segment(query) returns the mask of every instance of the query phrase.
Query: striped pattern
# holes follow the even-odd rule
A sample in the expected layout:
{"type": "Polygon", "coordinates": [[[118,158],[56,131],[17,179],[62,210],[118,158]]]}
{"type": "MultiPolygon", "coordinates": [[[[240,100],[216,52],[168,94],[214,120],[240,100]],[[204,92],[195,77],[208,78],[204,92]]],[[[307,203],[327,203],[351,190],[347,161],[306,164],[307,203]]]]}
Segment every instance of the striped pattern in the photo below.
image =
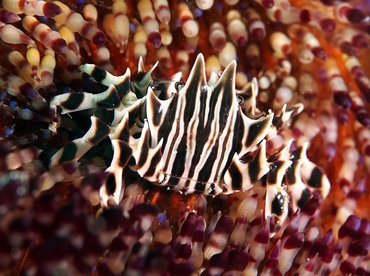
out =
{"type": "Polygon", "coordinates": [[[80,67],[82,71],[89,75],[95,80],[100,83],[109,87],[110,85],[114,85],[120,95],[124,96],[125,95],[130,91],[130,79],[131,73],[129,69],[127,69],[124,75],[120,76],[115,76],[104,70],[93,64],[86,64],[80,67]]]}
{"type": "Polygon", "coordinates": [[[294,213],[299,208],[303,208],[304,204],[311,198],[313,193],[319,194],[322,198],[326,198],[330,189],[330,183],[327,177],[321,169],[315,164],[308,160],[306,153],[308,146],[308,142],[289,153],[293,140],[290,140],[282,150],[269,158],[269,171],[266,178],[266,190],[265,213],[266,218],[273,215],[281,222],[285,221],[288,215],[288,205],[291,200],[294,213]]]}
{"type": "Polygon", "coordinates": [[[54,108],[58,105],[61,109],[61,114],[70,113],[83,110],[94,108],[96,107],[101,108],[106,108],[110,109],[117,108],[120,106],[121,101],[116,90],[115,86],[111,84],[108,89],[98,94],[93,94],[85,92],[72,92],[59,95],[54,97],[50,103],[50,107],[54,108]]]}
{"type": "Polygon", "coordinates": [[[293,162],[299,160],[303,161],[302,165],[300,169],[300,176],[306,185],[309,190],[318,192],[325,199],[329,193],[330,189],[330,183],[328,178],[321,168],[320,168],[315,164],[309,160],[307,156],[308,142],[306,142],[300,147],[291,152],[291,156],[290,158],[293,162]]]}
{"type": "Polygon", "coordinates": [[[317,165],[308,160],[306,153],[308,143],[290,152],[294,140],[290,140],[280,151],[270,156],[266,155],[266,140],[273,138],[284,125],[304,107],[299,103],[287,110],[285,105],[279,115],[274,117],[272,113],[261,118],[256,106],[257,85],[255,79],[251,84],[251,94],[246,91],[235,91],[235,80],[236,62],[230,62],[218,81],[211,81],[210,87],[206,81],[204,57],[199,54],[186,84],[179,82],[181,75],[175,75],[170,81],[163,81],[150,77],[156,65],[146,73],[141,59],[139,63],[138,79],[131,82],[129,68],[123,76],[114,76],[93,65],[83,65],[82,70],[104,85],[108,86],[107,90],[95,95],[84,92],[76,93],[72,92],[57,96],[51,102],[51,106],[58,107],[62,114],[93,108],[114,109],[114,120],[108,125],[96,117],[91,118],[91,127],[83,137],[76,139],[58,151],[51,159],[51,167],[78,161],[89,150],[107,137],[111,139],[114,155],[110,166],[106,169],[107,179],[100,190],[101,205],[119,204],[124,193],[123,170],[127,166],[138,172],[141,177],[155,184],[183,193],[200,193],[209,195],[228,194],[238,191],[245,191],[254,187],[255,193],[265,193],[265,218],[273,216],[277,218],[277,229],[286,220],[289,210],[288,205],[291,200],[294,212],[301,207],[312,197],[312,193],[318,193],[325,199],[330,189],[330,184],[326,175],[317,165]],[[246,156],[249,162],[241,161],[246,156]],[[238,96],[243,98],[239,104],[238,96]]]}
{"type": "MultiPolygon", "coordinates": [[[[169,99],[164,101],[159,100],[150,88],[147,97],[147,123],[151,136],[152,148],[162,143],[163,166],[159,172],[163,179],[158,185],[168,186],[175,190],[186,193],[202,193],[214,195],[221,193],[230,193],[236,190],[246,190],[252,187],[253,182],[248,173],[248,164],[241,164],[239,158],[256,147],[267,134],[272,123],[273,113],[256,120],[251,120],[242,113],[237,100],[234,86],[236,65],[235,61],[229,64],[216,84],[212,88],[207,85],[205,73],[205,65],[203,56],[199,54],[186,84],[179,92],[169,99]],[[232,170],[232,176],[227,177],[227,183],[223,180],[226,173],[230,174],[227,170],[232,170]]],[[[257,174],[257,179],[266,173],[268,169],[265,158],[257,158],[253,165],[256,170],[262,172],[257,174]]],[[[146,173],[139,164],[143,162],[140,155],[136,159],[138,171],[142,176],[146,173]]],[[[142,153],[144,149],[137,149],[142,153]]]]}
{"type": "Polygon", "coordinates": [[[58,151],[53,155],[50,161],[50,166],[52,167],[63,164],[63,163],[71,161],[76,162],[89,150],[95,145],[99,144],[103,139],[109,135],[110,129],[105,123],[96,117],[91,117],[91,126],[87,133],[83,137],[76,139],[69,143],[58,151]]]}

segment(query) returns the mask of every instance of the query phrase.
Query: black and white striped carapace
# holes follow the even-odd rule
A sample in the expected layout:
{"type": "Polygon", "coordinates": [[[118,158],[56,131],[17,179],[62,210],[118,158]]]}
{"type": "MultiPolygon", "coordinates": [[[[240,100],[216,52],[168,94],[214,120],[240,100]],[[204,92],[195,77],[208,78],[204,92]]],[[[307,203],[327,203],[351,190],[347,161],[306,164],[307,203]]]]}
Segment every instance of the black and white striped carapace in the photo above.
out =
{"type": "Polygon", "coordinates": [[[290,118],[301,111],[301,105],[286,112],[286,106],[275,119],[272,113],[252,119],[245,114],[245,110],[253,115],[256,108],[253,100],[247,100],[241,105],[235,89],[236,61],[231,62],[226,68],[219,79],[211,85],[206,83],[205,64],[202,54],[198,56],[185,85],[177,85],[173,82],[154,82],[149,73],[142,70],[140,80],[130,83],[128,70],[123,77],[115,77],[93,65],[84,65],[83,70],[101,83],[110,87],[105,91],[97,95],[78,94],[80,100],[77,105],[73,93],[56,97],[51,104],[61,107],[62,112],[72,112],[88,108],[105,108],[115,109],[114,120],[108,125],[96,117],[91,117],[92,125],[86,135],[69,143],[52,157],[50,165],[55,166],[72,161],[77,162],[90,148],[109,136],[114,149],[111,164],[106,170],[110,175],[100,191],[102,205],[106,206],[111,199],[117,205],[122,198],[124,189],[122,181],[123,169],[127,166],[137,171],[140,176],[153,183],[182,193],[200,193],[213,196],[251,189],[256,182],[263,183],[260,187],[266,190],[266,202],[265,213],[266,217],[273,214],[283,220],[287,215],[289,198],[293,199],[293,210],[301,207],[311,196],[313,190],[318,191],[323,197],[327,196],[330,186],[328,179],[322,171],[305,156],[307,144],[289,153],[291,143],[273,156],[266,156],[266,139],[270,139],[290,118]],[[140,137],[134,138],[134,134],[140,133],[140,137]],[[143,88],[148,91],[143,96],[143,88]],[[263,177],[265,181],[257,181],[263,177]]]}
{"type": "MultiPolygon", "coordinates": [[[[204,57],[199,55],[194,65],[187,82],[178,93],[174,94],[167,100],[160,100],[149,86],[146,98],[146,113],[147,119],[144,124],[140,140],[132,142],[115,139],[116,135],[111,135],[114,151],[114,156],[108,171],[112,173],[112,177],[108,179],[107,187],[115,187],[113,194],[117,202],[122,191],[121,186],[122,170],[132,154],[136,162],[136,170],[144,178],[158,185],[170,188],[183,193],[200,193],[214,195],[222,193],[227,194],[237,191],[244,191],[250,189],[257,180],[268,172],[269,168],[264,155],[258,155],[248,164],[241,163],[240,158],[252,150],[256,150],[263,139],[267,134],[272,124],[273,113],[255,120],[250,119],[241,111],[235,91],[235,81],[236,61],[230,63],[214,86],[209,87],[206,81],[204,57]]],[[[102,187],[101,197],[106,200],[110,197],[109,189],[102,187]]],[[[120,126],[119,129],[129,129],[128,115],[121,121],[127,126],[120,126]]],[[[260,151],[265,152],[265,143],[261,143],[260,151]]]]}
{"type": "MultiPolygon", "coordinates": [[[[254,160],[249,164],[243,164],[239,159],[257,146],[267,134],[272,123],[273,115],[272,113],[257,120],[250,119],[242,113],[236,95],[234,86],[236,67],[236,62],[231,62],[224,71],[217,83],[212,87],[207,86],[204,61],[202,56],[198,56],[188,80],[183,88],[171,98],[161,102],[149,88],[147,98],[147,124],[153,148],[161,143],[162,163],[157,172],[159,185],[168,186],[175,190],[190,193],[194,192],[215,195],[222,193],[230,193],[237,190],[245,191],[251,188],[252,184],[268,171],[267,163],[263,158],[254,160]]],[[[142,155],[133,154],[138,164],[144,164],[152,160],[142,160],[142,155]]],[[[138,170],[144,177],[153,173],[138,165],[138,170]]]]}

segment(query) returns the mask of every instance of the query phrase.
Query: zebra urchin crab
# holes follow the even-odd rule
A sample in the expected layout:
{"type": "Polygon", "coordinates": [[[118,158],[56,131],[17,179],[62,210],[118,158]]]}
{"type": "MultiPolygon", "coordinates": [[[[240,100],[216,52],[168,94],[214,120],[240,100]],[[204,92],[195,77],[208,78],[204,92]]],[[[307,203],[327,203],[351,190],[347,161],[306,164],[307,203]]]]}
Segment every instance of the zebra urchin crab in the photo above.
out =
{"type": "Polygon", "coordinates": [[[122,198],[124,189],[122,181],[123,169],[128,165],[143,178],[155,184],[183,193],[200,193],[213,196],[252,189],[258,181],[258,186],[266,187],[266,200],[265,217],[275,215],[281,219],[287,216],[289,199],[292,198],[293,210],[303,206],[310,197],[314,189],[326,198],[330,188],[329,182],[325,174],[306,157],[307,144],[289,153],[291,142],[283,149],[270,156],[266,156],[266,139],[271,139],[283,124],[302,109],[300,105],[287,112],[284,107],[280,115],[276,116],[272,113],[252,119],[247,116],[248,110],[255,109],[255,99],[248,99],[241,105],[238,100],[235,84],[236,61],[230,62],[216,83],[208,85],[206,79],[204,57],[200,54],[197,58],[187,81],[182,87],[174,80],[170,82],[150,81],[150,74],[154,68],[141,76],[141,81],[130,82],[130,70],[120,77],[115,77],[93,65],[84,65],[82,69],[96,80],[109,87],[106,91],[99,94],[81,93],[69,93],[54,97],[50,106],[59,106],[64,113],[93,108],[115,109],[115,117],[110,126],[93,115],[91,129],[82,137],[71,142],[56,153],[51,160],[51,167],[71,161],[75,162],[92,147],[109,135],[114,149],[112,163],[106,170],[110,175],[100,191],[102,205],[106,207],[110,199],[117,205],[122,198]],[[140,138],[132,137],[140,132],[140,138]],[[166,98],[161,101],[158,96],[166,98]],[[174,87],[180,87],[178,92],[174,87]]]}

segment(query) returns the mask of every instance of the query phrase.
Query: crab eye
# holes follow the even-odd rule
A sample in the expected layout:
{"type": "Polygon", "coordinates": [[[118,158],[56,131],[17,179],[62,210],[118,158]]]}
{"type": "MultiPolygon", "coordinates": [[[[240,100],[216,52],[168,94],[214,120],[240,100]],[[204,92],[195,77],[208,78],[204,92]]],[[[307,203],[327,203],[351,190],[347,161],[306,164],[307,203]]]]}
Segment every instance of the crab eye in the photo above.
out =
{"type": "Polygon", "coordinates": [[[238,104],[241,105],[244,103],[244,98],[242,96],[238,95],[237,96],[238,104]]]}
{"type": "Polygon", "coordinates": [[[175,88],[177,91],[178,92],[184,87],[185,83],[181,81],[180,82],[176,82],[174,86],[175,86],[175,88]]]}

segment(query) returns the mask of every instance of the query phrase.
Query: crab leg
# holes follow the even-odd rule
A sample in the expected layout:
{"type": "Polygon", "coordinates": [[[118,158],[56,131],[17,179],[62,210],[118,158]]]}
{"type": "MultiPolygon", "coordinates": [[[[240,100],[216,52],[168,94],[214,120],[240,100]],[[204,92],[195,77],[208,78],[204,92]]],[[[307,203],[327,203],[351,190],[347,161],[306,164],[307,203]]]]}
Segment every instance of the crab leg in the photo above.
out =
{"type": "MultiPolygon", "coordinates": [[[[149,143],[149,131],[147,122],[145,122],[140,140],[135,144],[131,146],[127,143],[118,139],[112,139],[113,135],[111,136],[114,153],[110,167],[107,168],[106,172],[111,173],[105,184],[100,188],[100,194],[103,206],[107,206],[109,198],[112,197],[114,203],[118,205],[122,198],[124,187],[122,181],[122,173],[132,155],[136,161],[136,168],[141,177],[153,182],[160,182],[163,180],[164,176],[161,170],[163,166],[161,150],[162,139],[154,149],[150,148],[149,143]]],[[[127,130],[128,125],[128,114],[122,119],[126,122],[120,127],[127,130]]],[[[130,141],[130,137],[121,136],[120,138],[130,141]]]]}
{"type": "Polygon", "coordinates": [[[267,141],[263,140],[255,156],[251,162],[247,164],[243,164],[239,159],[236,152],[234,155],[233,160],[230,166],[227,170],[225,174],[224,179],[225,184],[223,193],[226,194],[232,193],[236,191],[243,191],[243,192],[252,188],[254,183],[263,176],[269,172],[269,166],[265,158],[266,154],[266,142],[267,141]]]}
{"type": "Polygon", "coordinates": [[[325,173],[319,167],[309,160],[306,154],[308,146],[308,141],[300,147],[294,150],[291,154],[291,161],[295,161],[299,159],[304,160],[300,171],[303,182],[306,184],[311,191],[318,191],[323,198],[326,198],[330,190],[330,183],[325,173]]]}
{"type": "Polygon", "coordinates": [[[86,134],[81,138],[76,139],[65,146],[52,156],[50,163],[51,167],[58,165],[60,165],[65,162],[72,161],[77,162],[90,148],[99,143],[106,137],[110,134],[110,130],[109,126],[102,121],[96,117],[91,117],[91,121],[92,123],[90,128],[86,134]]]}
{"type": "Polygon", "coordinates": [[[116,108],[120,106],[120,99],[117,93],[115,86],[111,84],[106,90],[98,94],[94,94],[83,92],[74,92],[62,94],[54,97],[50,103],[50,107],[61,106],[61,114],[69,113],[98,107],[105,108],[116,108]]]}
{"type": "Polygon", "coordinates": [[[141,136],[138,145],[137,150],[133,154],[136,161],[137,168],[137,172],[144,178],[152,182],[159,182],[163,181],[164,177],[163,173],[161,171],[163,164],[161,148],[162,146],[163,140],[160,140],[158,144],[154,149],[150,148],[149,143],[149,130],[147,121],[145,121],[141,136]]]}
{"type": "Polygon", "coordinates": [[[285,177],[285,181],[286,183],[289,187],[290,194],[292,199],[293,207],[293,213],[294,211],[295,213],[298,208],[302,208],[307,201],[311,198],[311,193],[310,191],[303,182],[301,176],[301,171],[304,161],[300,159],[301,160],[294,161],[290,167],[287,170],[285,177]]]}
{"type": "Polygon", "coordinates": [[[274,162],[270,166],[270,170],[267,175],[267,179],[266,188],[267,186],[266,195],[265,218],[270,217],[273,215],[277,216],[281,222],[285,221],[288,215],[288,206],[289,200],[288,195],[286,191],[281,184],[284,176],[288,168],[292,163],[291,161],[285,161],[279,160],[274,162]]]}
{"type": "Polygon", "coordinates": [[[97,66],[93,64],[86,64],[80,67],[82,71],[89,75],[96,81],[106,86],[114,85],[116,88],[119,94],[124,95],[126,95],[130,90],[129,91],[130,85],[130,70],[128,67],[124,75],[120,76],[115,76],[97,66]]]}
{"type": "Polygon", "coordinates": [[[111,141],[113,146],[114,152],[113,158],[110,166],[106,170],[109,174],[107,179],[100,189],[101,204],[104,207],[108,206],[108,200],[112,197],[114,203],[118,205],[122,198],[124,190],[122,179],[122,174],[123,170],[126,166],[132,155],[132,150],[130,146],[126,143],[117,139],[111,141]]]}

